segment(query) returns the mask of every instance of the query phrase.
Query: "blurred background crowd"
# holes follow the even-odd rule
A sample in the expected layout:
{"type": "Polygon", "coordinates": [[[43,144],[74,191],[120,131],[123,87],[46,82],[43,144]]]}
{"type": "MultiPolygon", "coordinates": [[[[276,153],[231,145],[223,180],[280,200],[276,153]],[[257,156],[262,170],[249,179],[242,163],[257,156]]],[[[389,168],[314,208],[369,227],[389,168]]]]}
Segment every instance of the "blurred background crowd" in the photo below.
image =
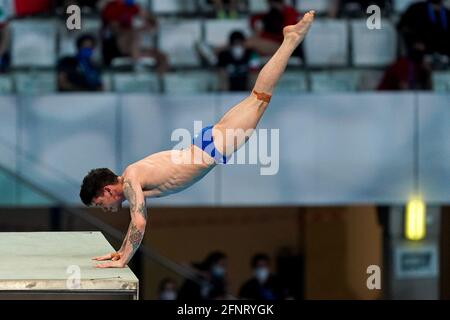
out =
{"type": "Polygon", "coordinates": [[[239,285],[238,296],[232,296],[230,288],[230,277],[227,271],[227,256],[224,252],[218,251],[213,251],[203,261],[192,265],[199,273],[197,278],[193,280],[186,280],[180,284],[174,279],[169,277],[162,279],[158,287],[158,299],[163,300],[177,300],[188,301],[211,300],[238,299],[251,300],[293,300],[301,297],[296,295],[300,288],[294,286],[292,279],[282,279],[275,274],[272,270],[272,265],[270,257],[266,254],[262,253],[258,253],[253,256],[249,262],[249,266],[252,272],[252,276],[243,283],[239,285]]]}
{"type": "Polygon", "coordinates": [[[299,20],[305,11],[314,8],[319,16],[310,36],[292,57],[280,90],[288,92],[356,91],[379,90],[426,90],[449,91],[450,17],[448,1],[440,0],[412,1],[394,0],[227,0],[125,0],[75,1],[37,0],[32,2],[20,0],[0,1],[0,93],[71,91],[178,92],[245,91],[251,88],[258,71],[279,46],[283,38],[282,28],[299,20]],[[82,8],[82,30],[67,30],[65,20],[69,17],[65,9],[73,3],[82,8]],[[374,3],[381,8],[381,30],[369,30],[365,22],[373,12],[367,13],[367,8],[374,3]]]}

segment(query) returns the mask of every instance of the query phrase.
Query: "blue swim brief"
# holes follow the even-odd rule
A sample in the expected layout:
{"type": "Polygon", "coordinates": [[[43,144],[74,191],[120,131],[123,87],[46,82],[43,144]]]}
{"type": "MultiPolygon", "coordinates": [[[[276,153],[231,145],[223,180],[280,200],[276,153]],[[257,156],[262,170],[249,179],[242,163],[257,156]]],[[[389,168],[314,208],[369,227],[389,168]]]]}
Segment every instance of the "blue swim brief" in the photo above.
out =
{"type": "Polygon", "coordinates": [[[192,144],[200,148],[214,159],[217,164],[226,164],[229,159],[229,156],[228,158],[220,153],[215,147],[213,139],[213,126],[209,126],[202,129],[200,133],[193,138],[192,144]]]}

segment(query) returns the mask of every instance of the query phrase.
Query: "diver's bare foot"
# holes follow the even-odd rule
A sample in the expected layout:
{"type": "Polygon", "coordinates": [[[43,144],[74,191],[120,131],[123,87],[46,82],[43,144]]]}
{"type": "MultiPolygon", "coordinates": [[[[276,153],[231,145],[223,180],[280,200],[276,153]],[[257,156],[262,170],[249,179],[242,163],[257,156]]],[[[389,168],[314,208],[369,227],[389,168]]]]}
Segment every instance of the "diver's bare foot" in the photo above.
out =
{"type": "Polygon", "coordinates": [[[283,34],[285,39],[291,39],[297,45],[298,45],[302,42],[310,28],[314,20],[315,11],[310,11],[309,12],[305,14],[303,18],[296,24],[294,25],[286,26],[283,30],[283,34]]]}

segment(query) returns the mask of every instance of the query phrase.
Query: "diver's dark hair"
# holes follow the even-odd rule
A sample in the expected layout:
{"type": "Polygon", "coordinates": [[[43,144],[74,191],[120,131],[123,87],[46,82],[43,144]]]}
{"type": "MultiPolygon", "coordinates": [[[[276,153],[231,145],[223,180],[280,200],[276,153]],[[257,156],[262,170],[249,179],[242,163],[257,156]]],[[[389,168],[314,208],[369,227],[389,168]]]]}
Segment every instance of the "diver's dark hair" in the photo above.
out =
{"type": "Polygon", "coordinates": [[[98,168],[90,171],[84,178],[81,187],[80,193],[80,197],[82,201],[86,206],[91,206],[93,198],[97,196],[103,187],[108,185],[118,183],[118,176],[109,169],[105,168],[98,168]]]}

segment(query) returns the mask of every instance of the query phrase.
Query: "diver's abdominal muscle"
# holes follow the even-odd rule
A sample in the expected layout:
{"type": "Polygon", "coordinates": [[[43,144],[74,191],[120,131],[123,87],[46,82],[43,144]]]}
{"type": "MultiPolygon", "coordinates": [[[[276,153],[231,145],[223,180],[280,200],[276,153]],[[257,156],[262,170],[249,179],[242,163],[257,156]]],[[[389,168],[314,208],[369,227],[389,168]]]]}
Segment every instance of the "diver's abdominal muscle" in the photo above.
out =
{"type": "Polygon", "coordinates": [[[173,174],[167,181],[160,186],[160,191],[164,193],[175,193],[183,190],[187,188],[198,181],[210,171],[210,169],[208,166],[200,165],[192,165],[181,164],[173,174]]]}
{"type": "Polygon", "coordinates": [[[198,161],[194,162],[190,161],[180,161],[182,162],[173,161],[172,154],[170,156],[169,152],[174,152],[180,158],[186,159],[192,156],[192,149],[186,149],[184,150],[171,151],[153,155],[147,159],[147,164],[151,163],[152,171],[153,183],[150,184],[160,192],[160,196],[163,196],[179,192],[187,188],[201,179],[215,166],[213,164],[209,164],[204,161],[198,161]]]}

